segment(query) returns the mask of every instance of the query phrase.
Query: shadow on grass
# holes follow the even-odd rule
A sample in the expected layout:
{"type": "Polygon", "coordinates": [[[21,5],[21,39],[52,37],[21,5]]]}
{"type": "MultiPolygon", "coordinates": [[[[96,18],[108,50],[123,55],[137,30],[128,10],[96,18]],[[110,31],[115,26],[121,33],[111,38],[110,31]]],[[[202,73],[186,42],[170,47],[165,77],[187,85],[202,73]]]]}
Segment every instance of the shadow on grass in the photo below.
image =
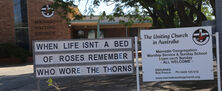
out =
{"type": "MultiPolygon", "coordinates": [[[[133,89],[136,89],[136,83],[135,76],[131,75],[122,75],[120,76],[92,76],[78,77],[60,78],[54,78],[53,81],[57,83],[61,89],[61,91],[129,91],[133,89]]],[[[48,88],[40,88],[43,89],[45,91],[55,91],[55,88],[51,87],[46,87],[48,88]]],[[[46,81],[48,80],[46,79],[44,79],[44,82],[42,79],[41,84],[46,86],[47,85],[46,81]]]]}
{"type": "MultiPolygon", "coordinates": [[[[136,86],[136,75],[110,75],[108,76],[81,76],[75,77],[57,78],[53,78],[53,82],[57,83],[61,89],[61,91],[136,91],[137,87],[136,86]]],[[[197,90],[204,91],[217,91],[217,81],[215,77],[215,80],[189,81],[178,81],[158,82],[142,82],[142,75],[140,75],[140,82],[141,80],[140,87],[141,91],[199,91],[197,90]]],[[[0,76],[0,91],[29,91],[33,90],[36,91],[37,89],[36,78],[35,80],[34,74],[23,74],[25,75],[7,76],[0,76]]],[[[41,79],[40,81],[40,85],[41,91],[56,91],[54,87],[49,87],[47,83],[47,79],[41,79]]]]}
{"type": "MultiPolygon", "coordinates": [[[[112,76],[93,76],[77,77],[57,78],[53,78],[53,81],[57,83],[61,89],[61,91],[136,91],[137,87],[136,86],[136,76],[134,75],[123,75],[119,76],[116,75],[112,76]]],[[[142,82],[142,76],[140,76],[140,82],[141,80],[140,87],[141,91],[199,91],[197,90],[206,91],[217,91],[217,82],[216,80],[212,80],[206,81],[205,80],[201,81],[185,81],[157,82],[142,82]]],[[[45,80],[41,80],[41,89],[44,91],[55,91],[55,88],[51,87],[47,87],[47,79],[43,79],[45,80]]]]}

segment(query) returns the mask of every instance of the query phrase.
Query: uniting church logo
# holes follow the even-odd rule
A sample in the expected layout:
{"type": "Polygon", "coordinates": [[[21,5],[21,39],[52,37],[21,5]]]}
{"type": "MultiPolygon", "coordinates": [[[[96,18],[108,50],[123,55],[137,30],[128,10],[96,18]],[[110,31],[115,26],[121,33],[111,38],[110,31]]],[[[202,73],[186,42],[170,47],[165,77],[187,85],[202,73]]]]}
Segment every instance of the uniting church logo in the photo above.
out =
{"type": "Polygon", "coordinates": [[[210,35],[207,30],[201,28],[199,29],[198,29],[194,32],[192,37],[194,42],[196,42],[194,43],[201,46],[207,44],[210,38],[210,35]]]}
{"type": "Polygon", "coordinates": [[[44,5],[41,10],[41,12],[43,16],[48,18],[53,16],[54,14],[54,9],[49,5],[44,5]]]}

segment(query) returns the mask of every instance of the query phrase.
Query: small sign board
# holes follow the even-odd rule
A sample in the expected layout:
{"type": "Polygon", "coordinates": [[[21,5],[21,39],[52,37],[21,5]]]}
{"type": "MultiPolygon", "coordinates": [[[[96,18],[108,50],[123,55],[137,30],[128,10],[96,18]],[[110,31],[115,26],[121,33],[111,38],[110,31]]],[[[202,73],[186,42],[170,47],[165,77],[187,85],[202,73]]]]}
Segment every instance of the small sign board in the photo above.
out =
{"type": "Polygon", "coordinates": [[[47,64],[45,65],[52,64],[59,64],[76,63],[84,63],[107,62],[124,62],[129,61],[131,62],[133,60],[132,51],[128,50],[130,51],[120,51],[98,52],[94,52],[74,53],[65,53],[49,54],[36,54],[35,57],[35,63],[36,65],[40,65],[47,64]]]}
{"type": "Polygon", "coordinates": [[[34,44],[34,51],[37,52],[53,52],[58,51],[56,52],[67,51],[80,51],[87,50],[85,51],[94,50],[111,49],[128,49],[132,48],[132,39],[130,38],[117,39],[113,38],[115,39],[105,39],[107,40],[102,39],[98,39],[92,40],[93,39],[83,40],[68,40],[60,41],[56,40],[46,41],[35,41],[34,44]]]}
{"type": "Polygon", "coordinates": [[[80,76],[95,75],[99,75],[116,74],[122,74],[133,73],[133,64],[129,63],[127,64],[113,64],[97,65],[99,64],[89,65],[73,66],[64,66],[48,67],[40,67],[36,68],[36,77],[56,77],[73,76],[80,76]]]}
{"type": "Polygon", "coordinates": [[[33,43],[34,67],[35,74],[37,78],[57,77],[74,76],[101,75],[124,74],[130,74],[134,72],[133,65],[133,59],[134,61],[133,54],[133,42],[132,38],[116,38],[112,39],[90,39],[82,40],[84,39],[76,40],[42,40],[34,41],[33,43]]]}
{"type": "Polygon", "coordinates": [[[197,27],[181,28],[165,29],[143,30],[141,31],[141,35],[142,57],[143,77],[143,81],[147,82],[150,81],[166,81],[189,80],[212,80],[213,78],[213,57],[212,52],[213,54],[212,47],[212,34],[211,27],[207,26],[205,27],[197,27]]]}

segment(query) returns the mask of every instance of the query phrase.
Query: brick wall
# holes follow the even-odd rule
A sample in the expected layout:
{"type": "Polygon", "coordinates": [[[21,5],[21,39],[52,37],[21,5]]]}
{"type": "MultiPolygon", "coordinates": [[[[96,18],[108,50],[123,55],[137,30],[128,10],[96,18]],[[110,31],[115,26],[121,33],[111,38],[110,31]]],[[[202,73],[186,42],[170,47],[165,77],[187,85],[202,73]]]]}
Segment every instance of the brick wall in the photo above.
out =
{"type": "Polygon", "coordinates": [[[27,0],[28,16],[29,35],[30,43],[32,43],[32,40],[53,40],[66,39],[70,39],[71,37],[71,32],[68,28],[66,21],[59,16],[58,13],[55,12],[53,16],[48,18],[43,16],[41,13],[41,10],[44,5],[49,4],[50,4],[49,0],[27,0]]]}
{"type": "Polygon", "coordinates": [[[0,17],[0,43],[15,43],[15,38],[14,25],[14,21],[13,6],[13,0],[0,0],[0,12],[1,10],[0,17]]]}
{"type": "MultiPolygon", "coordinates": [[[[105,38],[109,38],[109,37],[125,37],[126,36],[126,29],[124,28],[103,29],[104,30],[104,36],[105,36],[105,38]]],[[[128,35],[129,35],[129,32],[128,32],[128,35]]],[[[129,31],[129,30],[128,30],[129,31]]]]}

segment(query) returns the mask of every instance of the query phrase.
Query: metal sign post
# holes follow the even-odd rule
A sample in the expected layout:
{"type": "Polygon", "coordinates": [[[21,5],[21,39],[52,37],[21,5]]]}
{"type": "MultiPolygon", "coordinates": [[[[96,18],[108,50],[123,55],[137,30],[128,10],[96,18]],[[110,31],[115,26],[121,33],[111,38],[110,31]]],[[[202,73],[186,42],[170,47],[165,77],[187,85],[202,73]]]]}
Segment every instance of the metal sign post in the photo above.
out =
{"type": "Polygon", "coordinates": [[[140,84],[139,75],[139,71],[138,58],[138,41],[137,43],[138,38],[136,36],[135,39],[135,46],[136,60],[136,73],[137,87],[137,91],[140,91],[140,84]]]}
{"type": "MultiPolygon", "coordinates": [[[[215,0],[215,4],[216,14],[216,31],[219,32],[220,37],[217,38],[221,39],[222,35],[221,37],[222,33],[222,20],[221,22],[222,18],[222,9],[221,11],[222,5],[222,0],[215,0]]],[[[218,56],[220,56],[221,58],[222,54],[222,49],[218,50],[219,52],[218,56]]],[[[221,45],[222,44],[222,40],[218,40],[219,44],[221,45]]],[[[219,63],[221,64],[219,64],[221,68],[222,66],[222,62],[219,63]]],[[[221,69],[220,67],[219,71],[221,69]]],[[[221,89],[221,84],[220,87],[221,89]]],[[[222,61],[221,59],[220,62],[221,60],[222,61]]]]}
{"type": "Polygon", "coordinates": [[[220,82],[221,78],[221,76],[220,72],[221,74],[220,69],[220,60],[219,49],[220,51],[219,44],[219,34],[220,33],[216,32],[216,37],[215,35],[216,39],[216,50],[217,54],[216,52],[217,56],[217,74],[218,80],[217,78],[218,82],[218,91],[221,91],[221,80],[220,82]]]}

